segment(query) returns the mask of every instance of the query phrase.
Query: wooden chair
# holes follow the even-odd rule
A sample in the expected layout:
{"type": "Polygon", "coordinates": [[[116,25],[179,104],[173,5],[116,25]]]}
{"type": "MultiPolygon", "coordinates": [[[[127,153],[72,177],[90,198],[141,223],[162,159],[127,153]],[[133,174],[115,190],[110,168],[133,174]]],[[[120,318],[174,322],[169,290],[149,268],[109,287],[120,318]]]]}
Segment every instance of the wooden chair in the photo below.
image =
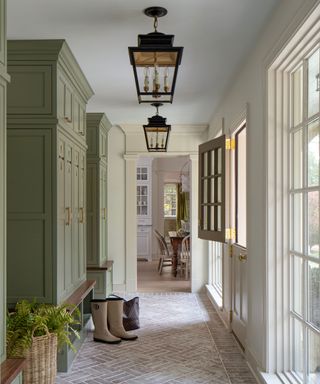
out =
{"type": "Polygon", "coordinates": [[[179,256],[180,271],[180,275],[181,277],[184,272],[185,276],[185,279],[188,280],[190,267],[190,235],[189,235],[185,237],[184,237],[181,243],[181,250],[179,256]]]}
{"type": "Polygon", "coordinates": [[[172,256],[169,251],[168,247],[164,238],[157,230],[154,230],[154,233],[157,239],[160,251],[160,255],[158,267],[158,271],[161,276],[162,273],[162,268],[165,266],[172,266],[172,256]]]}

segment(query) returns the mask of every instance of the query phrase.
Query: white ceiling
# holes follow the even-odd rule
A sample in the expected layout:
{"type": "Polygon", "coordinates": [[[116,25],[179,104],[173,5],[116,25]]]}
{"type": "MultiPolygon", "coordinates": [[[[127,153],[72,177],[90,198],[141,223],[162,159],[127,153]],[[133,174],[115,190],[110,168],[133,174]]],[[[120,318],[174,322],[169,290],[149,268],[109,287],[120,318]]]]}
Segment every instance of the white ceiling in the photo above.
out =
{"type": "Polygon", "coordinates": [[[153,32],[153,20],[142,13],[145,8],[153,5],[162,6],[168,9],[168,15],[159,20],[158,31],[175,35],[174,46],[184,46],[182,61],[178,74],[174,100],[172,105],[167,104],[160,109],[160,114],[167,117],[169,124],[193,124],[208,123],[224,91],[252,48],[261,30],[268,20],[275,6],[281,0],[161,0],[155,1],[138,0],[8,0],[8,39],[66,39],[70,47],[94,90],[95,94],[89,102],[88,112],[105,112],[112,124],[141,124],[156,111],[147,104],[138,104],[137,99],[132,68],[129,62],[128,46],[137,46],[137,34],[153,32]]]}

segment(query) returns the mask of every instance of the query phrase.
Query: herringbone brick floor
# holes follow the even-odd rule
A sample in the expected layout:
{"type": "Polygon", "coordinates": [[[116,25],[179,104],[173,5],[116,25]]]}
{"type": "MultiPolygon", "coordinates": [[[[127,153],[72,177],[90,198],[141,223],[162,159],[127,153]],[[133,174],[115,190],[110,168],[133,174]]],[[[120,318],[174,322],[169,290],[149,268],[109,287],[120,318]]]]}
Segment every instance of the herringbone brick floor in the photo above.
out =
{"type": "Polygon", "coordinates": [[[78,354],[69,373],[58,375],[57,384],[74,384],[78,383],[97,384],[109,383],[144,384],[186,384],[193,383],[228,384],[253,384],[257,382],[252,375],[239,348],[230,332],[226,329],[206,296],[188,293],[167,293],[151,294],[145,293],[140,295],[140,318],[141,328],[136,332],[139,337],[136,341],[123,341],[117,345],[102,344],[92,341],[92,334],[89,335],[78,354]]]}

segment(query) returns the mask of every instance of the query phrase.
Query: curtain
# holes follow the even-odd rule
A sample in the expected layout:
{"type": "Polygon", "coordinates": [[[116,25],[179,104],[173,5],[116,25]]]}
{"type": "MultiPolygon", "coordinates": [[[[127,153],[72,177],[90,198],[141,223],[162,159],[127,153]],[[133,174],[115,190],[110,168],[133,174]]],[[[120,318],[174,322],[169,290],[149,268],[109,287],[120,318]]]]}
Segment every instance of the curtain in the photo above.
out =
{"type": "Polygon", "coordinates": [[[188,221],[189,221],[189,192],[182,192],[182,185],[180,182],[177,186],[177,210],[176,227],[178,231],[181,227],[181,220],[188,221]]]}

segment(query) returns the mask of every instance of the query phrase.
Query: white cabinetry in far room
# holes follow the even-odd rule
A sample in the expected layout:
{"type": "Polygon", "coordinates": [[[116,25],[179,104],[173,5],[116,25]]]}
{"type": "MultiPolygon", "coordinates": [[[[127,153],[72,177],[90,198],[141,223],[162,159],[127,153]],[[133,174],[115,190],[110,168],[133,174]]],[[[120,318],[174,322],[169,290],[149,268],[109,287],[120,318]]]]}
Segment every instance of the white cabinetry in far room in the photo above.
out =
{"type": "Polygon", "coordinates": [[[145,158],[143,159],[139,159],[137,163],[136,175],[137,193],[137,257],[151,261],[152,259],[152,184],[152,158],[145,158]]]}

